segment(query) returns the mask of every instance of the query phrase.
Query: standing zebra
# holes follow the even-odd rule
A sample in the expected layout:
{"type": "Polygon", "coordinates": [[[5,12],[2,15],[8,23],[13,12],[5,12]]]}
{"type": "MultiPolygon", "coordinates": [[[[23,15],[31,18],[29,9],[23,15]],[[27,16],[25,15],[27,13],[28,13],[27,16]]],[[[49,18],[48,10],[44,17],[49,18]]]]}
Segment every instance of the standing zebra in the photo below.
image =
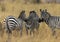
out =
{"type": "Polygon", "coordinates": [[[16,18],[12,16],[10,16],[6,17],[5,22],[6,31],[9,33],[12,33],[12,30],[19,29],[20,31],[21,36],[22,35],[23,23],[23,22],[25,19],[25,11],[22,11],[19,16],[20,17],[16,18]]]}
{"type": "Polygon", "coordinates": [[[51,27],[53,33],[53,37],[56,33],[55,29],[58,28],[56,29],[60,29],[60,17],[56,16],[51,16],[49,12],[48,13],[46,8],[45,10],[40,9],[41,15],[41,17],[49,27],[51,27]]]}
{"type": "Polygon", "coordinates": [[[25,21],[25,11],[22,11],[19,16],[18,18],[14,18],[16,17],[9,15],[11,16],[6,17],[5,22],[4,20],[5,24],[5,28],[6,30],[9,34],[8,33],[8,38],[7,42],[11,42],[11,39],[10,34],[11,34],[13,30],[17,29],[20,30],[20,35],[22,36],[23,25],[23,21],[25,21]]]}
{"type": "MultiPolygon", "coordinates": [[[[28,29],[30,29],[30,36],[32,32],[34,35],[34,30],[35,28],[38,32],[39,26],[39,17],[36,13],[35,11],[30,11],[30,13],[25,26],[26,28],[27,36],[28,34],[28,29]]],[[[41,23],[41,18],[40,21],[41,23]]]]}

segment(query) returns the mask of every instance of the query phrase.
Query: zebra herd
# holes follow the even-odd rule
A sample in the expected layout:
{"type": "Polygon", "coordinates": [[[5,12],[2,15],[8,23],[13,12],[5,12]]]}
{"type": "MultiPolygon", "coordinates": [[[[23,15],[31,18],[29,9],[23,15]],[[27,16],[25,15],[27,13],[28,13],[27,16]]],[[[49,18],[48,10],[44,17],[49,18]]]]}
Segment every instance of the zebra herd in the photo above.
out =
{"type": "Polygon", "coordinates": [[[12,33],[12,31],[16,29],[20,31],[20,34],[22,37],[23,25],[25,25],[25,27],[27,35],[28,35],[28,30],[30,30],[30,35],[35,33],[34,30],[35,28],[37,32],[39,29],[39,24],[42,22],[44,22],[51,28],[53,36],[56,34],[55,30],[56,28],[60,28],[60,17],[56,16],[51,16],[49,12],[48,13],[47,9],[41,10],[43,9],[40,9],[41,15],[40,13],[41,17],[40,18],[34,10],[32,11],[30,11],[29,16],[26,18],[25,10],[22,10],[19,16],[17,17],[19,18],[14,18],[16,17],[9,15],[11,16],[6,17],[4,23],[5,21],[5,28],[8,33],[12,33]]]}

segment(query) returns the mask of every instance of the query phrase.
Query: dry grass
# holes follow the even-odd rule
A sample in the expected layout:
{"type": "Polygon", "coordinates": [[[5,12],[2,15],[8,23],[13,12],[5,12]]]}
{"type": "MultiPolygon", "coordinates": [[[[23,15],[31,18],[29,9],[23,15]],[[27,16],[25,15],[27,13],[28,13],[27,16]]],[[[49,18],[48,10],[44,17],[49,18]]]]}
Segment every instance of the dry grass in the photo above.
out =
{"type": "MultiPolygon", "coordinates": [[[[36,11],[39,16],[40,16],[39,8],[40,9],[47,9],[51,14],[52,15],[56,16],[60,16],[60,4],[21,4],[17,2],[12,3],[8,2],[6,2],[4,3],[5,9],[5,11],[2,11],[1,9],[2,5],[0,3],[0,18],[1,24],[3,22],[4,18],[8,16],[8,15],[12,15],[16,17],[17,18],[18,17],[20,12],[23,10],[27,11],[26,12],[26,16],[30,15],[29,14],[29,11],[34,10],[36,11]]],[[[13,34],[11,36],[11,42],[60,42],[60,32],[59,34],[60,31],[58,30],[56,30],[56,33],[58,38],[56,40],[52,35],[52,33],[50,29],[45,23],[41,23],[40,26],[39,30],[39,34],[35,34],[35,37],[31,37],[30,35],[27,36],[24,28],[23,35],[21,38],[19,35],[19,31],[17,34],[16,31],[13,31],[13,34]]],[[[7,38],[7,35],[4,31],[3,37],[0,37],[0,42],[6,42],[7,38]]],[[[0,26],[0,28],[1,28],[1,27],[0,26]]]]}

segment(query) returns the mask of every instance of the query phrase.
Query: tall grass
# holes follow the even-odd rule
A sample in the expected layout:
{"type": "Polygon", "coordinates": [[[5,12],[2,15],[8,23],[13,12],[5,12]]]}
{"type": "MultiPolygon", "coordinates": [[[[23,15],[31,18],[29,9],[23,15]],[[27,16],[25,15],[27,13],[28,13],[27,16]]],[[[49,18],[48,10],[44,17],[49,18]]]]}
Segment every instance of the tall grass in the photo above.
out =
{"type": "MultiPolygon", "coordinates": [[[[0,5],[0,22],[4,22],[3,21],[7,16],[12,15],[16,17],[17,18],[22,10],[25,10],[26,14],[26,17],[28,17],[29,13],[31,10],[35,10],[40,17],[40,13],[39,9],[47,9],[50,14],[56,16],[60,16],[60,4],[24,4],[20,3],[17,1],[15,2],[5,1],[4,4],[5,11],[2,12],[1,8],[2,10],[2,4],[1,6],[2,2],[0,5]]],[[[39,34],[37,35],[36,33],[35,37],[31,37],[30,35],[27,36],[24,28],[23,33],[23,37],[20,38],[19,33],[18,31],[18,33],[15,31],[13,31],[13,34],[11,36],[11,41],[14,42],[60,42],[59,38],[60,40],[60,32],[59,34],[60,30],[56,30],[57,32],[58,39],[56,39],[52,36],[52,32],[48,26],[44,23],[41,23],[40,26],[39,30],[39,34]]],[[[7,34],[5,32],[2,38],[0,36],[0,42],[5,42],[7,38],[7,34]]],[[[2,33],[3,33],[3,32],[2,31],[2,33]]]]}

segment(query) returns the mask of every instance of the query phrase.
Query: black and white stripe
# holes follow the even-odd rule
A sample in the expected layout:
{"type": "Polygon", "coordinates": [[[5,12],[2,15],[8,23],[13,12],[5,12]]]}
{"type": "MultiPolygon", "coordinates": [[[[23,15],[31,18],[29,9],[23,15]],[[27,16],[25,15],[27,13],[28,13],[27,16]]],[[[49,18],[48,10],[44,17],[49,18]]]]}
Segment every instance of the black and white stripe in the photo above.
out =
{"type": "Polygon", "coordinates": [[[8,16],[7,18],[6,16],[4,23],[5,21],[5,27],[6,31],[8,34],[8,40],[6,41],[10,41],[11,38],[10,35],[12,32],[12,31],[17,29],[20,30],[20,34],[22,37],[22,28],[23,30],[22,24],[22,22],[23,24],[22,19],[16,18],[13,16],[8,16]]]}
{"type": "Polygon", "coordinates": [[[23,23],[23,22],[25,19],[25,11],[22,11],[19,16],[20,17],[16,18],[13,16],[9,16],[5,18],[5,25],[6,31],[9,31],[7,32],[12,33],[12,29],[13,30],[17,29],[20,30],[20,34],[22,35],[23,23]]]}
{"type": "Polygon", "coordinates": [[[22,21],[18,19],[16,19],[16,18],[12,16],[8,16],[5,20],[6,25],[6,29],[11,33],[11,31],[15,29],[20,26],[22,21]]]}
{"type": "Polygon", "coordinates": [[[49,27],[51,27],[53,34],[54,36],[56,34],[55,29],[60,29],[60,17],[58,16],[51,16],[49,12],[48,13],[47,9],[44,10],[40,9],[41,15],[41,17],[49,27]]]}
{"type": "MultiPolygon", "coordinates": [[[[30,11],[29,16],[27,20],[26,25],[25,24],[27,35],[28,33],[28,29],[30,29],[30,34],[33,33],[34,35],[34,30],[35,28],[38,32],[39,26],[39,17],[36,13],[35,11],[30,11]]],[[[40,22],[41,22],[41,21],[40,20],[40,22]]]]}
{"type": "Polygon", "coordinates": [[[13,30],[19,30],[20,32],[21,37],[22,35],[23,26],[23,22],[25,19],[25,11],[22,11],[18,17],[19,18],[14,18],[16,17],[9,15],[11,16],[9,16],[4,19],[4,22],[5,26],[4,24],[6,31],[6,32],[10,33],[8,35],[8,40],[6,41],[10,41],[10,37],[11,39],[10,34],[11,34],[13,30]]]}

